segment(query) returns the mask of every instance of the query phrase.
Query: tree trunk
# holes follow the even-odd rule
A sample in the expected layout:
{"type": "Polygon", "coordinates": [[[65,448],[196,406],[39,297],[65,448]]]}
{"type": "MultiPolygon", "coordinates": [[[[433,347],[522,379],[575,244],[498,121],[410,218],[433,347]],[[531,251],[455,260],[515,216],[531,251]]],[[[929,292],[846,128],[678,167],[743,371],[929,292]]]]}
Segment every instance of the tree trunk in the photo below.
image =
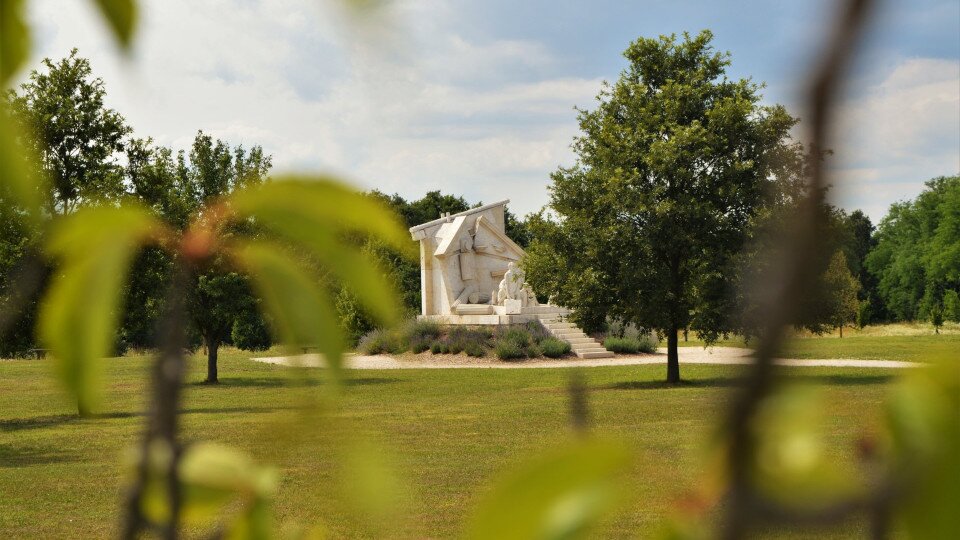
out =
{"type": "Polygon", "coordinates": [[[211,384],[218,383],[217,360],[219,341],[207,339],[207,357],[208,361],[207,370],[207,378],[205,382],[211,384]]]}
{"type": "Polygon", "coordinates": [[[685,327],[683,331],[684,341],[684,342],[688,342],[688,327],[685,327]]]}
{"type": "Polygon", "coordinates": [[[839,337],[842,338],[843,338],[843,325],[840,325],[839,328],[839,337]]]}
{"type": "Polygon", "coordinates": [[[668,336],[667,343],[668,351],[667,374],[667,383],[675,384],[680,382],[680,373],[678,353],[678,335],[679,329],[676,325],[672,325],[667,334],[668,336]]]}
{"type": "Polygon", "coordinates": [[[79,417],[84,418],[90,418],[93,416],[91,411],[85,402],[79,399],[77,403],[78,413],[79,417]]]}

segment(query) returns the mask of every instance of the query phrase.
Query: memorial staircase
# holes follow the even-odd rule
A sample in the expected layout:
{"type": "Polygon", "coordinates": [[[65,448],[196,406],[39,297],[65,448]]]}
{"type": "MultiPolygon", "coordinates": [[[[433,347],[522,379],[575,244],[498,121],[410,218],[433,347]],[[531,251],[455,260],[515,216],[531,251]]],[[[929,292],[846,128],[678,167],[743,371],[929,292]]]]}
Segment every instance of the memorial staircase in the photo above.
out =
{"type": "Polygon", "coordinates": [[[552,313],[537,316],[541,323],[551,335],[559,339],[570,343],[572,352],[579,358],[588,359],[613,357],[614,353],[608,350],[600,343],[587,335],[578,327],[565,319],[563,315],[552,313]]]}

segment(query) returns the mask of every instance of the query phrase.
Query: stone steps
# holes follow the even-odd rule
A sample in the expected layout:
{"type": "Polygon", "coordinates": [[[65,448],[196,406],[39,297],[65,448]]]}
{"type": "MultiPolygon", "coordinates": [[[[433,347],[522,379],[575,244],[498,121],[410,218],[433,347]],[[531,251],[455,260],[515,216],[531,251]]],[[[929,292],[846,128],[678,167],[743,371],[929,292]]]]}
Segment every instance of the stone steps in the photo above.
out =
{"type": "Polygon", "coordinates": [[[570,343],[572,352],[579,358],[586,359],[613,357],[614,353],[606,349],[598,342],[586,334],[574,324],[560,319],[555,313],[539,316],[540,321],[550,334],[557,338],[570,343]]]}

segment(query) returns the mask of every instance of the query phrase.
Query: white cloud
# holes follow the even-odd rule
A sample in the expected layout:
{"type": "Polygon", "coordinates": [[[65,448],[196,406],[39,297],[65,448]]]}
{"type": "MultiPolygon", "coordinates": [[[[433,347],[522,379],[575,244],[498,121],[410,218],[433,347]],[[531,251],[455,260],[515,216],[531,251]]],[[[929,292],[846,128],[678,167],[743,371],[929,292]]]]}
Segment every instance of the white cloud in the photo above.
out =
{"type": "MultiPolygon", "coordinates": [[[[601,80],[576,76],[572,60],[557,56],[547,44],[535,40],[486,38],[447,0],[413,0],[391,4],[387,10],[359,20],[339,5],[308,0],[170,0],[142,3],[145,14],[130,62],[119,55],[87,2],[40,1],[29,3],[36,36],[34,67],[43,56],[62,57],[75,45],[107,83],[109,104],[127,117],[139,136],[153,136],[158,143],[186,149],[198,128],[236,144],[260,144],[274,157],[276,169],[336,172],[364,186],[415,198],[434,188],[480,200],[513,199],[512,209],[521,213],[536,210],[548,201],[549,173],[574,161],[569,145],[578,131],[573,106],[592,107],[601,80]]],[[[864,208],[874,219],[882,216],[890,202],[919,193],[926,178],[960,171],[960,61],[914,58],[900,62],[844,106],[835,146],[836,193],[844,206],[864,208]]]]}
{"type": "Polygon", "coordinates": [[[957,174],[960,170],[960,61],[913,57],[899,63],[877,84],[867,89],[864,94],[841,109],[841,120],[837,130],[836,179],[839,202],[849,207],[860,207],[876,220],[885,214],[891,202],[916,196],[923,188],[923,181],[935,176],[957,174]]]}
{"type": "Polygon", "coordinates": [[[138,136],[152,136],[161,144],[187,149],[198,128],[236,144],[260,144],[274,156],[275,169],[334,171],[367,186],[415,198],[434,188],[479,200],[514,198],[513,210],[524,213],[546,204],[549,172],[573,159],[568,146],[577,130],[573,106],[589,104],[601,82],[564,76],[557,67],[561,64],[541,43],[521,40],[469,41],[454,31],[456,14],[443,1],[427,0],[399,4],[391,11],[357,23],[348,12],[306,0],[259,1],[179,0],[142,4],[145,12],[131,63],[122,60],[85,3],[50,1],[33,3],[32,21],[40,29],[34,66],[42,56],[61,57],[76,45],[107,84],[109,104],[127,117],[138,136]]]}

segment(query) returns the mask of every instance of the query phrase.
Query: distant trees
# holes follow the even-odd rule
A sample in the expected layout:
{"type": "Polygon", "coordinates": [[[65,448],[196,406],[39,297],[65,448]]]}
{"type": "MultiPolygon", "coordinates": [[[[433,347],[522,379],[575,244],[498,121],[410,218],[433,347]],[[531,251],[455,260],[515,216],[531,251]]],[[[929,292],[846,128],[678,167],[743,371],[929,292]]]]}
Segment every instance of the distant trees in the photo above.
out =
{"type": "Polygon", "coordinates": [[[891,316],[897,320],[929,319],[938,329],[945,319],[958,320],[955,299],[960,288],[960,176],[934,178],[926,183],[926,189],[914,200],[893,204],[878,228],[876,246],[866,259],[867,270],[877,279],[878,292],[891,316]]]}
{"type": "Polygon", "coordinates": [[[730,81],[725,74],[731,58],[712,49],[710,31],[694,36],[637,39],[623,54],[630,63],[617,82],[602,89],[596,110],[579,112],[581,135],[573,142],[578,164],[557,170],[552,176],[550,206],[560,219],[536,218],[529,224],[534,238],[528,251],[527,276],[537,291],[573,308],[588,331],[602,326],[607,314],[662,332],[668,339],[667,382],[680,381],[676,332],[689,326],[710,341],[735,326],[730,314],[732,266],[747,240],[747,231],[775,175],[778,160],[802,151],[789,141],[789,132],[796,122],[782,107],[761,105],[760,86],[747,79],[730,81]]]}
{"type": "Polygon", "coordinates": [[[76,48],[67,57],[54,64],[49,58],[42,61],[47,71],[32,71],[28,81],[21,86],[19,92],[12,92],[7,96],[14,114],[35,137],[28,140],[37,147],[31,149],[40,160],[39,165],[50,179],[53,193],[47,194],[47,210],[52,214],[71,212],[84,202],[115,199],[124,193],[123,172],[119,159],[124,148],[124,139],[131,133],[131,129],[119,113],[104,106],[105,92],[103,80],[93,77],[89,61],[79,56],[76,48]]]}
{"type": "MultiPolygon", "coordinates": [[[[130,138],[132,131],[119,113],[104,106],[106,91],[102,80],[93,76],[89,62],[73,50],[69,56],[57,62],[43,60],[44,70],[34,71],[17,92],[11,91],[4,97],[18,122],[37,137],[25,141],[40,161],[34,165],[50,179],[50,192],[41,194],[48,215],[71,213],[83,205],[97,202],[116,203],[125,198],[136,198],[176,230],[183,231],[192,217],[202,213],[209,204],[241,187],[265,181],[272,162],[259,146],[231,148],[228,144],[199,131],[188,154],[153,145],[152,139],[130,138]]],[[[257,310],[258,301],[243,275],[213,260],[190,289],[194,334],[208,346],[208,379],[215,383],[217,350],[222,343],[233,341],[248,348],[263,348],[271,344],[267,326],[257,310]]],[[[125,301],[117,343],[118,352],[129,346],[153,347],[156,323],[162,312],[173,261],[169,252],[150,246],[137,255],[125,293],[125,301]]],[[[8,286],[19,264],[30,256],[39,231],[27,230],[28,224],[16,218],[14,205],[3,204],[0,223],[4,233],[0,243],[0,295],[11,295],[8,286]]],[[[31,300],[6,336],[0,337],[0,355],[9,356],[37,346],[32,330],[37,301],[31,300]]],[[[57,270],[44,267],[39,272],[44,275],[57,270]]]]}
{"type": "MultiPolygon", "coordinates": [[[[120,160],[130,129],[121,115],[104,104],[105,91],[103,81],[93,77],[89,63],[73,49],[69,56],[55,63],[48,59],[43,60],[45,71],[33,71],[26,82],[17,90],[9,90],[2,97],[8,110],[24,132],[34,135],[17,141],[22,147],[17,151],[38,158],[31,166],[49,180],[49,191],[39,194],[48,217],[73,212],[80,205],[91,201],[114,200],[124,193],[124,176],[120,160]]],[[[37,243],[43,233],[35,224],[20,219],[19,210],[5,191],[8,185],[5,181],[0,189],[0,218],[0,297],[7,299],[19,292],[12,289],[15,276],[27,261],[32,261],[32,277],[40,283],[33,292],[22,300],[16,319],[0,338],[0,355],[9,356],[36,347],[33,331],[39,295],[53,269],[38,255],[37,243]]]]}

